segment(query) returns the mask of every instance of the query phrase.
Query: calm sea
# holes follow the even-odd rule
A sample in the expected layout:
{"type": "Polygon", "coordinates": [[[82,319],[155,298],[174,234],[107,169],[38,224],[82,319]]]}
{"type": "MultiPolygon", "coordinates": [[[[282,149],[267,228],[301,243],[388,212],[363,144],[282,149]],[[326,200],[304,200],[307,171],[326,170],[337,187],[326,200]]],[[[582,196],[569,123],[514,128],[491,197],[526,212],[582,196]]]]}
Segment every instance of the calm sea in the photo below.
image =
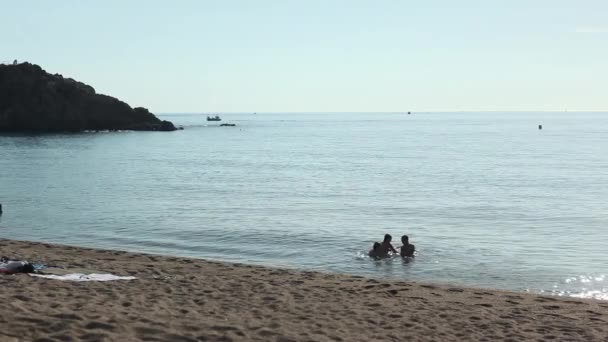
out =
{"type": "Polygon", "coordinates": [[[206,122],[204,115],[162,115],[186,129],[172,133],[142,132],[89,133],[70,135],[0,136],[0,201],[5,209],[0,221],[0,237],[137,251],[392,278],[608,299],[608,113],[462,113],[456,113],[220,114],[225,121],[237,127],[219,127],[217,122],[206,122]],[[386,232],[393,235],[396,247],[402,234],[408,234],[419,253],[410,264],[397,259],[373,261],[364,255],[386,232]]]}

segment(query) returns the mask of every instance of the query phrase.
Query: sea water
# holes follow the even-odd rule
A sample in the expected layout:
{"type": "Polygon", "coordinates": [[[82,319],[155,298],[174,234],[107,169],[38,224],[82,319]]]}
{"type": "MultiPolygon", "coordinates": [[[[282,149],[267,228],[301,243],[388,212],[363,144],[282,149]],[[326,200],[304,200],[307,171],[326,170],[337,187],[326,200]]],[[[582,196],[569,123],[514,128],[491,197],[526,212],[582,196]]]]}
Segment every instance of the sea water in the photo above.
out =
{"type": "Polygon", "coordinates": [[[224,122],[235,123],[236,127],[220,127],[218,122],[206,122],[206,115],[178,114],[160,116],[186,128],[175,132],[111,132],[41,135],[0,135],[0,200],[5,210],[0,219],[0,237],[147,252],[396,279],[608,299],[608,113],[461,113],[264,113],[220,114],[224,122]],[[398,258],[373,262],[365,254],[386,233],[392,234],[395,247],[404,233],[417,248],[416,259],[407,263],[398,258]]]}

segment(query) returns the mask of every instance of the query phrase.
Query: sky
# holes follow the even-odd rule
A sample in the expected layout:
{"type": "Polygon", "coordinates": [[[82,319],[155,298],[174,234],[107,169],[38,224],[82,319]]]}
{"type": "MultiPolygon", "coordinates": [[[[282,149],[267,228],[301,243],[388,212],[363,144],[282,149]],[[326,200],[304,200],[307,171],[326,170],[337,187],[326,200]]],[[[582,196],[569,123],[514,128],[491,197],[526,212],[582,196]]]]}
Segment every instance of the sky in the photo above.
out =
{"type": "Polygon", "coordinates": [[[143,106],[157,113],[265,112],[538,111],[608,111],[608,0],[488,0],[480,1],[428,0],[424,1],[388,0],[309,0],[125,1],[111,0],[13,1],[3,0],[0,12],[0,61],[11,62],[15,59],[39,64],[46,70],[90,84],[99,92],[117,97],[133,106],[143,106]]]}

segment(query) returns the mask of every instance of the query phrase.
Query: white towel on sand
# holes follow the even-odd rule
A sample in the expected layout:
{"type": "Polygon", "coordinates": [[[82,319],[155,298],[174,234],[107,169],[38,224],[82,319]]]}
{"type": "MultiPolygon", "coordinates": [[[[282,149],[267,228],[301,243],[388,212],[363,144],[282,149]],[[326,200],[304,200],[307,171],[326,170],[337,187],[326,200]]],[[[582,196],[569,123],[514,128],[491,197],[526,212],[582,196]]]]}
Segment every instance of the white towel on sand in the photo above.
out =
{"type": "Polygon", "coordinates": [[[124,280],[131,280],[136,279],[136,277],[130,276],[118,276],[110,274],[94,274],[96,273],[89,274],[75,273],[62,275],[40,274],[35,274],[31,273],[30,275],[32,276],[50,279],[60,280],[75,281],[101,281],[124,280]]]}

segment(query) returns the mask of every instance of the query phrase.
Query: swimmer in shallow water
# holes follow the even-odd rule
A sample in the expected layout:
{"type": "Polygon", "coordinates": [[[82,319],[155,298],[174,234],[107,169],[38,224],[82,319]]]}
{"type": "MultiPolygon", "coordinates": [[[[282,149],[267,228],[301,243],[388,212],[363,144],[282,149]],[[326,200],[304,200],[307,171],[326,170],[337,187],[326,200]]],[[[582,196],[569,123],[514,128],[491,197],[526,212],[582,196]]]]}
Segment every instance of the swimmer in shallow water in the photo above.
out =
{"type": "Polygon", "coordinates": [[[384,236],[384,241],[380,244],[378,256],[381,257],[387,257],[389,254],[389,252],[393,252],[393,253],[397,254],[397,252],[394,248],[391,243],[392,237],[389,233],[384,236]]]}
{"type": "Polygon", "coordinates": [[[414,257],[415,247],[415,245],[409,243],[409,238],[406,234],[401,237],[401,240],[403,244],[400,249],[400,255],[405,258],[408,257],[414,257]]]}
{"type": "Polygon", "coordinates": [[[379,252],[380,244],[379,242],[374,242],[373,248],[368,252],[368,256],[371,258],[377,258],[379,257],[378,252],[379,252]]]}

